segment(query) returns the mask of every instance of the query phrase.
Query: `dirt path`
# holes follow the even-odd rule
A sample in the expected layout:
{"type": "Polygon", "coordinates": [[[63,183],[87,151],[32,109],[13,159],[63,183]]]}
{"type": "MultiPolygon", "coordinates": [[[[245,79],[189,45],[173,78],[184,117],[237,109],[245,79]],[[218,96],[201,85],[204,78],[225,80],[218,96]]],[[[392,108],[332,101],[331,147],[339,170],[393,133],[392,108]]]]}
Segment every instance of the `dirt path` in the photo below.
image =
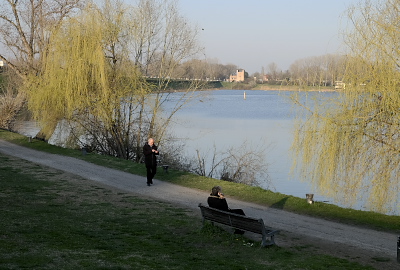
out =
{"type": "MultiPolygon", "coordinates": [[[[396,255],[397,235],[389,233],[351,226],[316,218],[309,217],[228,198],[228,202],[231,208],[242,208],[248,216],[263,218],[268,226],[281,230],[281,234],[276,237],[277,246],[304,246],[312,252],[318,252],[327,253],[335,256],[357,261],[373,266],[377,269],[400,269],[400,265],[396,261],[396,255]]],[[[193,209],[195,213],[201,214],[198,208],[199,203],[206,203],[208,192],[187,188],[154,179],[154,185],[149,188],[146,184],[146,179],[143,177],[112,169],[99,166],[74,158],[45,153],[22,147],[0,140],[0,152],[46,166],[74,174],[110,187],[173,203],[183,207],[193,209]]]]}

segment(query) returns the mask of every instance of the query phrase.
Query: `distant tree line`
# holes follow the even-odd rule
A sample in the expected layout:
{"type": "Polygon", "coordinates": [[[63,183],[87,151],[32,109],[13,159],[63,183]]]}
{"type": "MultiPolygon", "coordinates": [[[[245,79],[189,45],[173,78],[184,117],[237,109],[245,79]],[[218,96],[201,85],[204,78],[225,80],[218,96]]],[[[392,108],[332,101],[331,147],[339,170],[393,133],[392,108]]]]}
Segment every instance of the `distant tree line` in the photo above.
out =
{"type": "Polygon", "coordinates": [[[261,72],[256,72],[249,77],[255,79],[257,83],[278,84],[304,86],[334,86],[336,81],[342,81],[345,73],[346,57],[343,55],[327,54],[328,55],[316,56],[295,60],[290,66],[289,70],[281,71],[276,63],[271,63],[265,68],[263,67],[261,72]]]}
{"type": "MultiPolygon", "coordinates": [[[[257,83],[293,85],[304,86],[334,86],[336,81],[342,81],[345,73],[346,56],[342,55],[328,54],[326,55],[316,56],[295,60],[290,66],[289,70],[281,71],[275,62],[268,64],[266,68],[262,67],[261,72],[256,72],[250,75],[246,74],[245,82],[250,83],[254,81],[257,83]]],[[[206,59],[202,60],[198,59],[191,59],[179,65],[172,76],[175,78],[190,79],[215,80],[225,81],[229,79],[230,75],[235,74],[240,67],[234,64],[221,64],[216,60],[212,60],[206,59]]],[[[148,73],[149,76],[156,76],[156,73],[148,73]]]]}

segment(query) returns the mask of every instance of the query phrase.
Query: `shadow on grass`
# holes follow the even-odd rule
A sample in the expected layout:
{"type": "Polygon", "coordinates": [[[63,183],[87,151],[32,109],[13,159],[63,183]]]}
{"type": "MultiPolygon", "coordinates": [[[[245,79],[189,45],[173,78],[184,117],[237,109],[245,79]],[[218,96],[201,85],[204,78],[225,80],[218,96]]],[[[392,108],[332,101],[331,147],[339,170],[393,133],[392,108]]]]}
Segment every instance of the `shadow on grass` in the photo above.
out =
{"type": "Polygon", "coordinates": [[[284,206],[289,197],[286,197],[277,202],[271,205],[272,208],[280,209],[284,209],[284,206]]]}

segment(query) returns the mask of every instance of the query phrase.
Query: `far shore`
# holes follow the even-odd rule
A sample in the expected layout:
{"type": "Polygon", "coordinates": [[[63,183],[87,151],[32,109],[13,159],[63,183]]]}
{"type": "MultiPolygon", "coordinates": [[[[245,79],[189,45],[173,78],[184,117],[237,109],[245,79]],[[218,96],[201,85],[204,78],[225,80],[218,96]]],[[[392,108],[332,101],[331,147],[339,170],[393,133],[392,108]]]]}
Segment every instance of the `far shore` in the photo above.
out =
{"type": "MultiPolygon", "coordinates": [[[[332,87],[321,87],[321,88],[314,86],[315,87],[310,86],[310,87],[301,86],[279,85],[261,85],[259,84],[251,88],[247,85],[235,85],[234,87],[230,87],[225,85],[225,87],[213,88],[195,89],[195,91],[208,91],[217,90],[215,91],[222,90],[242,90],[244,91],[249,90],[272,91],[285,91],[308,92],[337,92],[337,90],[332,87]]],[[[171,89],[164,91],[169,93],[174,92],[184,92],[188,90],[186,89],[171,89]]]]}
{"type": "Polygon", "coordinates": [[[309,91],[328,92],[335,92],[336,90],[332,88],[326,87],[325,88],[309,87],[308,88],[296,86],[283,86],[277,85],[273,86],[267,85],[258,85],[258,86],[249,90],[262,90],[267,91],[271,90],[280,91],[309,91]]]}
{"type": "MultiPolygon", "coordinates": [[[[222,88],[202,89],[196,89],[196,91],[200,91],[223,90],[241,90],[245,91],[249,90],[270,91],[289,91],[310,92],[336,92],[337,90],[330,88],[319,88],[321,89],[311,88],[306,89],[304,88],[298,88],[282,86],[265,86],[261,87],[257,87],[248,89],[238,88],[226,88],[222,87],[222,88]]],[[[183,90],[174,90],[171,92],[181,92],[185,90],[183,90]]],[[[172,91],[167,91],[170,92],[172,91]]]]}

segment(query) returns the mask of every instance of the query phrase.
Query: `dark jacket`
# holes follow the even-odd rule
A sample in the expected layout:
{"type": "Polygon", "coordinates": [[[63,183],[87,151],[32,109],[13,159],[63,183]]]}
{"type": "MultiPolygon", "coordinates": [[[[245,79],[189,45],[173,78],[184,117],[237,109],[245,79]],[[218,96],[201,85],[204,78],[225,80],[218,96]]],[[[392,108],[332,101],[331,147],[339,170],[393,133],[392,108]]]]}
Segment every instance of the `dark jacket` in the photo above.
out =
{"type": "Polygon", "coordinates": [[[155,153],[151,151],[154,150],[152,149],[157,150],[157,147],[154,143],[152,147],[146,142],[144,146],[143,147],[143,152],[145,159],[145,163],[146,167],[152,167],[157,165],[157,157],[155,156],[159,155],[159,153],[155,153]]]}
{"type": "Polygon", "coordinates": [[[207,200],[209,207],[215,208],[220,210],[237,214],[241,215],[245,215],[244,211],[241,209],[230,209],[225,198],[221,198],[218,196],[209,195],[208,200],[207,200]]]}
{"type": "Polygon", "coordinates": [[[218,209],[224,211],[228,211],[229,209],[227,202],[225,198],[221,198],[216,196],[209,196],[207,201],[209,206],[210,207],[218,209]]]}

